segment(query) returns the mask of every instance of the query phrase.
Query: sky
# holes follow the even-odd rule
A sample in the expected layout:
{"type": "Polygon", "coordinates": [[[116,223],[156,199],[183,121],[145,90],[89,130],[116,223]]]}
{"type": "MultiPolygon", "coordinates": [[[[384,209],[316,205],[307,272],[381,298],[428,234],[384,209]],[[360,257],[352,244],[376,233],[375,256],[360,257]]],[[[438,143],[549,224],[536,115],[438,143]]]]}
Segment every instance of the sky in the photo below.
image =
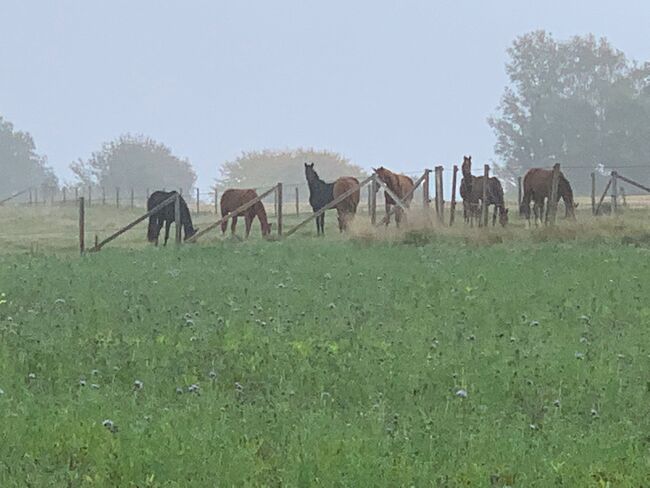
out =
{"type": "Polygon", "coordinates": [[[494,0],[490,1],[356,0],[229,0],[0,0],[0,115],[34,136],[37,148],[64,181],[73,181],[68,164],[101,148],[102,143],[126,133],[144,134],[170,146],[176,155],[189,158],[198,175],[198,186],[207,191],[223,162],[235,159],[242,151],[269,148],[311,147],[336,151],[365,168],[381,165],[410,173],[441,164],[448,168],[461,162],[463,154],[471,154],[476,166],[494,160],[494,135],[486,120],[495,111],[508,80],[505,72],[506,50],[517,35],[544,28],[559,39],[590,33],[606,38],[633,59],[650,60],[647,27],[650,21],[650,1],[494,0]]]}

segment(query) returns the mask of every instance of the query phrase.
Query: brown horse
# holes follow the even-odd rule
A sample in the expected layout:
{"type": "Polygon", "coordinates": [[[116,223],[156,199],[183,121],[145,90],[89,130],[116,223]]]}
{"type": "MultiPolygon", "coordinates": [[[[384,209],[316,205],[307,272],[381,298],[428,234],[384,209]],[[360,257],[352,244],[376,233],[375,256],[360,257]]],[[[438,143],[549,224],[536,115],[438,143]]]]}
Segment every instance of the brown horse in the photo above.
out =
{"type": "MultiPolygon", "coordinates": [[[[269,224],[264,206],[260,200],[242,213],[232,216],[231,232],[234,236],[236,227],[238,215],[243,215],[245,219],[245,236],[248,238],[253,220],[258,216],[261,226],[262,235],[267,236],[271,231],[271,224],[269,224]]],[[[252,189],[228,189],[222,194],[220,202],[221,213],[222,217],[235,210],[250,201],[258,197],[256,191],[252,189]]],[[[222,233],[225,233],[227,226],[227,221],[223,221],[221,225],[222,233]]]]}
{"type": "MultiPolygon", "coordinates": [[[[483,197],[483,188],[484,176],[478,177],[471,175],[471,156],[465,157],[462,166],[463,177],[460,187],[460,192],[463,202],[464,216],[466,223],[475,218],[480,222],[481,208],[483,197]]],[[[487,200],[487,205],[494,205],[494,209],[492,221],[493,226],[496,225],[497,215],[501,225],[506,226],[508,222],[508,209],[505,207],[503,187],[497,177],[488,177],[487,200]]]]}
{"type": "MultiPolygon", "coordinates": [[[[347,229],[348,225],[354,217],[360,200],[360,189],[358,188],[354,192],[336,205],[340,233],[347,229]]],[[[333,191],[333,198],[335,199],[355,186],[358,186],[359,182],[355,177],[340,177],[334,182],[333,191]]]]}
{"type": "MultiPolygon", "coordinates": [[[[537,218],[541,222],[544,218],[544,203],[546,199],[550,199],[553,170],[538,168],[532,168],[526,174],[523,181],[524,193],[520,207],[520,214],[530,221],[530,205],[531,201],[535,204],[533,205],[535,223],[537,226],[537,218]]],[[[571,185],[561,171],[559,177],[556,203],[562,198],[565,205],[565,214],[567,218],[575,219],[575,209],[578,205],[574,203],[571,185]]],[[[548,213],[548,204],[546,210],[548,213]]]]}
{"type": "MultiPolygon", "coordinates": [[[[373,169],[377,175],[396,196],[408,207],[413,197],[412,190],[414,186],[413,180],[408,176],[394,173],[383,167],[373,169]]],[[[390,224],[390,209],[391,205],[395,205],[394,199],[385,191],[386,226],[390,224]]],[[[403,215],[405,217],[402,209],[398,205],[395,209],[395,220],[398,228],[403,215]]],[[[378,186],[376,190],[380,188],[378,186]]]]}

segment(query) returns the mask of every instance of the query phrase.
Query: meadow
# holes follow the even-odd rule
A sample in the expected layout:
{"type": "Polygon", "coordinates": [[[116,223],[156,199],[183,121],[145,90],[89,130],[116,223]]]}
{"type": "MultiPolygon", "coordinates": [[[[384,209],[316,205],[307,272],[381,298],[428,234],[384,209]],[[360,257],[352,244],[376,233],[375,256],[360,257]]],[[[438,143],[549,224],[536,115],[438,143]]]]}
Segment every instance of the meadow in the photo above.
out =
{"type": "MultiPolygon", "coordinates": [[[[144,244],[142,228],[100,252],[78,257],[75,238],[43,238],[35,248],[31,236],[52,233],[53,222],[74,232],[74,211],[33,210],[17,219],[11,210],[0,210],[0,221],[22,222],[26,232],[2,233],[0,270],[0,486],[596,486],[650,486],[650,377],[649,229],[644,212],[592,220],[580,214],[578,224],[562,223],[553,229],[529,230],[517,221],[507,229],[412,230],[399,233],[359,229],[351,236],[310,237],[314,226],[283,242],[208,240],[205,244],[154,248],[144,244]]],[[[106,211],[100,227],[107,230],[125,218],[106,211]]]]}

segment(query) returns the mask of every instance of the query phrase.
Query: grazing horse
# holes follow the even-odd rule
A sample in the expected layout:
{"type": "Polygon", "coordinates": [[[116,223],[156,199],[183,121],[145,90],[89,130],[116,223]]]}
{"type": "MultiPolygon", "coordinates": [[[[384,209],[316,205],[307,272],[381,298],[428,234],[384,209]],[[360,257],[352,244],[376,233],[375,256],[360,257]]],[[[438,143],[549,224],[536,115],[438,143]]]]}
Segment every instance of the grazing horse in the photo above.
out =
{"type": "MultiPolygon", "coordinates": [[[[334,183],[327,183],[320,179],[314,168],[314,163],[305,163],[305,173],[310,192],[309,202],[314,212],[317,212],[331,202],[334,198],[333,194],[334,188],[334,183]]],[[[325,212],[316,218],[317,235],[324,234],[325,212]]]]}
{"type": "MultiPolygon", "coordinates": [[[[340,233],[347,229],[348,225],[354,217],[360,200],[360,188],[357,188],[354,192],[336,205],[340,233]]],[[[359,185],[358,179],[353,177],[341,177],[334,182],[333,191],[333,199],[335,199],[355,186],[359,185]]]]}
{"type": "MultiPolygon", "coordinates": [[[[158,245],[158,240],[161,228],[165,223],[165,231],[164,246],[168,240],[171,223],[175,221],[175,205],[173,200],[149,217],[148,230],[147,237],[149,242],[155,242],[156,246],[158,245]]],[[[193,227],[192,221],[188,207],[184,199],[180,196],[180,223],[183,227],[185,236],[185,240],[195,234],[198,230],[193,227]]],[[[168,192],[162,191],[155,191],[149,197],[147,201],[147,211],[151,210],[171,196],[178,193],[175,191],[168,192]]]]}
{"type": "MultiPolygon", "coordinates": [[[[535,204],[533,205],[535,223],[537,226],[537,218],[541,222],[544,217],[544,205],[545,199],[550,199],[553,170],[538,168],[531,168],[526,174],[523,181],[524,193],[520,207],[520,214],[530,222],[530,205],[531,201],[535,204]]],[[[562,172],[560,172],[558,182],[557,196],[556,203],[562,198],[565,205],[565,214],[566,218],[575,219],[575,209],[578,205],[574,203],[571,185],[562,172]]],[[[546,210],[548,213],[548,203],[546,210]]]]}
{"type": "MultiPolygon", "coordinates": [[[[260,221],[262,236],[266,236],[270,234],[272,225],[268,223],[267,215],[264,206],[260,200],[242,212],[232,217],[231,234],[235,235],[237,221],[238,215],[243,215],[245,220],[245,237],[248,239],[253,221],[256,216],[260,221]]],[[[250,201],[258,197],[256,191],[252,189],[229,189],[223,192],[220,201],[221,215],[223,217],[250,201]]],[[[227,228],[227,220],[221,223],[222,233],[225,233],[227,228]]]]}
{"type": "MultiPolygon", "coordinates": [[[[396,196],[408,207],[413,197],[413,191],[414,183],[412,179],[405,175],[394,173],[383,167],[373,169],[377,175],[396,196]]],[[[386,226],[390,224],[390,207],[397,204],[392,197],[386,192],[385,192],[386,226]]],[[[396,226],[399,227],[402,217],[405,216],[404,211],[398,206],[395,207],[395,218],[396,226]]],[[[379,185],[376,189],[378,192],[379,185]]]]}

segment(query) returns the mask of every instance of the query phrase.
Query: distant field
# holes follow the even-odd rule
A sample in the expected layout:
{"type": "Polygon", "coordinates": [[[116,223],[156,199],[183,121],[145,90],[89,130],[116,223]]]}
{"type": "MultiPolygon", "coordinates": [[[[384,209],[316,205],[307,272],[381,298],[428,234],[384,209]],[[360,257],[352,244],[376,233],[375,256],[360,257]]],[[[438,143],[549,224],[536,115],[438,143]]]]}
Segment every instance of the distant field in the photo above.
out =
{"type": "MultiPolygon", "coordinates": [[[[334,215],[327,215],[331,230],[327,239],[312,238],[313,226],[285,242],[210,240],[204,244],[154,249],[144,243],[144,226],[98,254],[76,255],[76,211],[44,208],[28,211],[1,207],[0,304],[0,486],[646,486],[650,484],[650,424],[646,407],[650,399],[649,227],[645,210],[597,220],[581,213],[576,224],[562,222],[554,229],[526,229],[516,218],[507,230],[446,229],[375,232],[360,221],[352,237],[337,235],[334,215]]],[[[137,214],[95,209],[94,230],[105,235],[137,214]]]]}

